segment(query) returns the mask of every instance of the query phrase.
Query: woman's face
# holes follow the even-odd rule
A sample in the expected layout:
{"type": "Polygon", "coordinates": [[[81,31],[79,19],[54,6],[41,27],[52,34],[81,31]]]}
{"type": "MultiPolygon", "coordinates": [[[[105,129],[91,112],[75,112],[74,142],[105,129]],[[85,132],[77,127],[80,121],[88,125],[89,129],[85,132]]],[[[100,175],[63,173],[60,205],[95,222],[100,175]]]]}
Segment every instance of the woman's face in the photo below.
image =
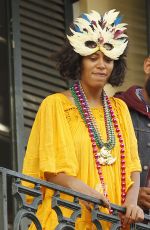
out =
{"type": "Polygon", "coordinates": [[[86,84],[87,84],[92,87],[98,87],[103,88],[108,81],[114,67],[114,61],[104,55],[102,52],[99,51],[91,55],[83,57],[82,59],[81,70],[81,80],[86,84]]]}

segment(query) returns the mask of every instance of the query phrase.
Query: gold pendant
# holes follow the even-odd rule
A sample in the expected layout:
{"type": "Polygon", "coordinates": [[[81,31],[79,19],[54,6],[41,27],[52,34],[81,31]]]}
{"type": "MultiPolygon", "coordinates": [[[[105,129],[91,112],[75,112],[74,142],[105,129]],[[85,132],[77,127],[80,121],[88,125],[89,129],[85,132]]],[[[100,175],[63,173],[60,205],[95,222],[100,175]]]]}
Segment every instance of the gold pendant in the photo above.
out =
{"type": "Polygon", "coordinates": [[[102,194],[103,194],[105,190],[106,194],[108,191],[107,186],[108,185],[104,184],[98,183],[100,184],[96,184],[95,189],[97,191],[102,194]]]}
{"type": "Polygon", "coordinates": [[[112,151],[110,150],[109,150],[104,146],[103,146],[100,151],[99,153],[98,151],[98,153],[99,158],[98,159],[100,164],[103,165],[111,165],[116,161],[116,157],[113,157],[110,152],[112,151]]]}

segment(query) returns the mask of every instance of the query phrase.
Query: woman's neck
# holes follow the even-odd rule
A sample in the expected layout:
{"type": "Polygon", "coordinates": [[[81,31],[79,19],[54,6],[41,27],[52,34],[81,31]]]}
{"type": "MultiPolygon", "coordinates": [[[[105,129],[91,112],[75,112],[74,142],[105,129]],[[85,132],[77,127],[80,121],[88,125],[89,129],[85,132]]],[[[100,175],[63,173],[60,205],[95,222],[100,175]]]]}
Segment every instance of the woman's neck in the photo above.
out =
{"type": "Polygon", "coordinates": [[[87,99],[90,106],[91,107],[98,107],[102,105],[102,95],[103,89],[98,87],[93,87],[92,89],[92,87],[85,84],[82,81],[80,82],[85,94],[87,99]]]}

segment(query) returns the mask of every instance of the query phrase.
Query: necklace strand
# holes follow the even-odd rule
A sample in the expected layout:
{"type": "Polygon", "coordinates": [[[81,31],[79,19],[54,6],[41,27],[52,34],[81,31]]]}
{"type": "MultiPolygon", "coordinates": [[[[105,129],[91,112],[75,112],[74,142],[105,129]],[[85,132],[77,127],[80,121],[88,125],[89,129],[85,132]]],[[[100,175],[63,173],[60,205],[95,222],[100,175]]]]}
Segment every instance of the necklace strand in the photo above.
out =
{"type": "MultiPolygon", "coordinates": [[[[88,104],[88,101],[85,94],[81,84],[79,81],[80,92],[82,93],[83,98],[85,102],[85,105],[87,109],[89,117],[90,117],[91,125],[93,129],[94,134],[97,146],[101,148],[104,146],[106,146],[107,149],[110,150],[115,146],[115,138],[114,131],[112,123],[111,115],[106,101],[106,97],[105,92],[103,92],[104,96],[103,99],[104,109],[105,107],[104,114],[106,126],[106,130],[107,140],[106,142],[103,141],[99,131],[97,125],[96,121],[92,113],[88,104]]],[[[82,99],[81,102],[83,102],[82,99]]]]}
{"type": "MultiPolygon", "coordinates": [[[[98,147],[102,148],[106,143],[102,142],[102,138],[100,136],[96,122],[96,121],[92,113],[88,104],[88,101],[86,97],[83,89],[80,83],[76,82],[70,89],[76,105],[81,116],[85,123],[88,130],[92,145],[93,153],[95,160],[97,170],[102,187],[104,196],[108,198],[108,196],[105,184],[101,165],[99,161],[98,147]]],[[[108,147],[112,149],[113,148],[115,144],[114,137],[114,130],[115,128],[120,145],[120,160],[121,170],[120,168],[121,174],[121,201],[122,205],[125,201],[126,193],[126,171],[125,154],[124,143],[122,135],[116,118],[109,99],[108,98],[104,91],[103,96],[103,100],[104,118],[106,125],[107,141],[107,147],[108,147]]],[[[112,210],[108,210],[111,212],[112,214],[112,210]]]]}

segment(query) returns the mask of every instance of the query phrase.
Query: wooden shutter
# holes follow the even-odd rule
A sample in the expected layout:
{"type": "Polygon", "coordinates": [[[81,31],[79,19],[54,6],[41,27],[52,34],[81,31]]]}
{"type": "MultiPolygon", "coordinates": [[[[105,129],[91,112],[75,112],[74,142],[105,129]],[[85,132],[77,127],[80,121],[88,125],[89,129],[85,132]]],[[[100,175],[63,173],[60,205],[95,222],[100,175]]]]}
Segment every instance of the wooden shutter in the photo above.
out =
{"type": "Polygon", "coordinates": [[[22,167],[22,162],[24,157],[25,149],[34,119],[40,104],[47,95],[65,90],[68,86],[68,82],[61,77],[55,68],[56,63],[52,60],[50,58],[51,53],[59,50],[64,43],[64,39],[66,31],[66,26],[72,21],[72,5],[73,1],[63,0],[7,0],[11,2],[12,16],[12,54],[13,66],[11,79],[13,83],[13,88],[11,93],[12,97],[12,119],[13,153],[13,169],[21,171],[22,167]]]}
{"type": "Polygon", "coordinates": [[[26,142],[28,138],[33,121],[40,103],[46,96],[52,93],[61,91],[65,89],[69,85],[66,81],[60,77],[58,72],[55,69],[55,62],[49,59],[50,54],[53,52],[58,51],[63,44],[64,40],[65,28],[65,22],[64,1],[62,0],[21,0],[20,3],[20,9],[21,31],[21,46],[22,62],[23,84],[23,100],[24,122],[26,142]]]}

